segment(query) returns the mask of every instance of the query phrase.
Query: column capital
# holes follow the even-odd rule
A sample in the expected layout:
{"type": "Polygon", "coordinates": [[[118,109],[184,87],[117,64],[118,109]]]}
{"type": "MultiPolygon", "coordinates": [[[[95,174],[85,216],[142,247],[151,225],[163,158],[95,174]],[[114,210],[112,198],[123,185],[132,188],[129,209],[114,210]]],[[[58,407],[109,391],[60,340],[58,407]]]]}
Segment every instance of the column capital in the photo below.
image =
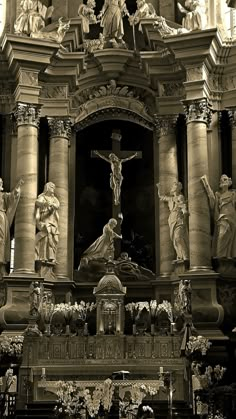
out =
{"type": "Polygon", "coordinates": [[[17,105],[14,115],[16,119],[17,126],[26,125],[32,125],[38,128],[39,123],[40,119],[40,115],[41,109],[40,105],[30,104],[28,103],[18,102],[17,105]]]}
{"type": "Polygon", "coordinates": [[[50,136],[53,137],[63,137],[69,139],[70,139],[71,133],[71,119],[68,117],[47,117],[50,130],[50,136]]]}
{"type": "Polygon", "coordinates": [[[174,133],[176,124],[178,117],[178,115],[174,115],[168,114],[164,115],[154,114],[154,121],[155,127],[159,138],[160,137],[165,136],[169,134],[174,133]]]}
{"type": "Polygon", "coordinates": [[[234,128],[236,127],[236,108],[231,108],[233,109],[228,109],[227,112],[228,112],[229,120],[231,127],[234,128]]]}
{"type": "Polygon", "coordinates": [[[186,122],[187,124],[191,122],[197,122],[206,123],[207,126],[210,126],[212,117],[212,110],[206,98],[200,98],[202,99],[190,100],[186,100],[182,101],[186,118],[186,122]]]}

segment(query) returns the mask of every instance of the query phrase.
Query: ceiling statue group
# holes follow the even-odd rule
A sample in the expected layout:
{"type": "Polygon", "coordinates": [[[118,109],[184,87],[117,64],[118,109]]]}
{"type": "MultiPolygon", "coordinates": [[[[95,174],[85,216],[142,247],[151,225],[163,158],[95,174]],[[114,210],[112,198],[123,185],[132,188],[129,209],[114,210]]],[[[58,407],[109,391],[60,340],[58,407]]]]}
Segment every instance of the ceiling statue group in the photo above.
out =
{"type": "MultiPolygon", "coordinates": [[[[97,49],[110,48],[127,48],[127,43],[123,40],[124,32],[123,18],[127,17],[130,25],[134,27],[143,19],[152,19],[154,27],[163,36],[185,33],[189,31],[205,29],[207,24],[205,0],[185,0],[185,8],[178,2],[178,8],[183,15],[182,24],[178,29],[170,27],[162,16],[158,16],[152,4],[145,1],[147,0],[137,0],[137,8],[134,14],[130,14],[127,8],[125,0],[105,0],[101,10],[96,17],[94,10],[96,6],[95,0],[87,0],[87,4],[81,4],[78,10],[78,14],[81,19],[84,41],[83,46],[88,52],[92,52],[97,49]],[[89,39],[90,25],[100,24],[102,31],[97,39],[89,39]]],[[[70,27],[70,21],[64,21],[62,17],[59,18],[57,28],[51,31],[51,24],[47,29],[47,21],[53,14],[54,9],[53,6],[47,7],[39,0],[23,0],[21,3],[21,11],[15,22],[14,27],[15,34],[20,35],[26,35],[35,38],[44,39],[61,44],[66,33],[70,27]]],[[[133,29],[134,45],[136,45],[135,36],[135,32],[133,29]]]]}

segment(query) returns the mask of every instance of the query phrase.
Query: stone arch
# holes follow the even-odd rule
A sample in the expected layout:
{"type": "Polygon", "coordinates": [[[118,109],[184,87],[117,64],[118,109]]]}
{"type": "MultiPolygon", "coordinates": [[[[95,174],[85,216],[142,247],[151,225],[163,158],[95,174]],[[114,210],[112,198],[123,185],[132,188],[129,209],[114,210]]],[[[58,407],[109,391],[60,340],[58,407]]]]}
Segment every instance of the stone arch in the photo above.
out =
{"type": "Polygon", "coordinates": [[[93,97],[81,104],[78,109],[75,116],[75,129],[78,131],[90,125],[104,120],[119,119],[130,121],[145,127],[149,130],[153,130],[154,126],[154,119],[144,102],[141,100],[132,96],[132,92],[131,92],[125,96],[118,94],[116,95],[102,94],[98,97],[93,97]]]}

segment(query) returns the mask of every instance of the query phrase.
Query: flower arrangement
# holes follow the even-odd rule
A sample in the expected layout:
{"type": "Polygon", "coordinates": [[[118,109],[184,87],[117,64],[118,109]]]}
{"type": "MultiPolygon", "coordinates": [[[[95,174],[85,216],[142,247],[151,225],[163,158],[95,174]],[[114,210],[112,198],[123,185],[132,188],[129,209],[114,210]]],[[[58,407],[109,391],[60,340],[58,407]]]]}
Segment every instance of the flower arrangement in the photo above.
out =
{"type": "Polygon", "coordinates": [[[74,313],[76,313],[79,319],[85,321],[87,316],[88,311],[92,311],[96,306],[96,304],[92,302],[93,303],[85,303],[84,301],[80,301],[80,303],[75,302],[74,306],[70,302],[68,303],[62,303],[54,305],[53,310],[53,315],[56,313],[62,313],[64,317],[67,324],[69,324],[70,320],[71,320],[74,313]]]}
{"type": "Polygon", "coordinates": [[[200,335],[198,336],[190,336],[188,343],[187,341],[186,350],[186,354],[187,356],[196,352],[196,351],[201,352],[202,355],[205,355],[207,351],[210,347],[212,343],[206,338],[200,335]]]}
{"type": "Polygon", "coordinates": [[[169,320],[172,324],[174,321],[173,310],[172,306],[170,302],[166,300],[162,300],[164,301],[157,306],[157,311],[158,313],[162,312],[166,312],[169,320]]]}
{"type": "Polygon", "coordinates": [[[16,356],[18,357],[22,355],[23,350],[23,346],[24,336],[18,335],[10,337],[6,336],[1,337],[0,344],[0,355],[16,356]]]}
{"type": "Polygon", "coordinates": [[[152,408],[148,405],[143,405],[141,409],[141,419],[146,419],[155,417],[154,416],[154,412],[152,408]]]}
{"type": "Polygon", "coordinates": [[[58,383],[57,400],[57,404],[55,408],[55,414],[58,416],[63,415],[61,414],[77,417],[86,409],[90,417],[95,417],[98,413],[101,405],[105,409],[103,410],[109,411],[111,407],[114,388],[112,380],[108,379],[102,384],[97,385],[93,391],[89,389],[80,387],[76,382],[67,381],[69,382],[59,381],[58,383]]]}
{"type": "Polygon", "coordinates": [[[212,387],[216,385],[221,381],[226,370],[227,369],[223,367],[219,365],[219,364],[213,367],[209,365],[207,367],[203,367],[202,363],[198,363],[195,361],[193,361],[191,367],[194,374],[198,379],[203,389],[207,389],[212,387]]]}

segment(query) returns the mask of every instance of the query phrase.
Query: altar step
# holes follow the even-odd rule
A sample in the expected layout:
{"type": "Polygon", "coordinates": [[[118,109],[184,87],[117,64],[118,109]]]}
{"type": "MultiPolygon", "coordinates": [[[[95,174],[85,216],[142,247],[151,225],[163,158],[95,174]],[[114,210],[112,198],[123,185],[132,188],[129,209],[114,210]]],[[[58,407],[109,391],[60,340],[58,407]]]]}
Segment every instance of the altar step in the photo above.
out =
{"type": "MultiPolygon", "coordinates": [[[[24,419],[28,418],[37,419],[55,419],[54,410],[55,402],[37,402],[29,403],[26,409],[17,410],[15,417],[17,419],[24,419]]],[[[186,402],[182,401],[173,401],[172,419],[193,419],[197,417],[192,414],[192,410],[187,406],[186,402]]],[[[167,402],[163,401],[145,400],[146,405],[152,406],[155,415],[155,419],[165,419],[169,417],[168,406],[167,402]]],[[[118,410],[113,408],[110,412],[109,419],[119,419],[118,410]]]]}
{"type": "Polygon", "coordinates": [[[55,405],[55,401],[49,402],[51,401],[43,402],[36,402],[28,403],[26,408],[24,409],[19,409],[16,411],[15,418],[16,419],[32,418],[37,419],[55,419],[54,409],[55,405]]]}

